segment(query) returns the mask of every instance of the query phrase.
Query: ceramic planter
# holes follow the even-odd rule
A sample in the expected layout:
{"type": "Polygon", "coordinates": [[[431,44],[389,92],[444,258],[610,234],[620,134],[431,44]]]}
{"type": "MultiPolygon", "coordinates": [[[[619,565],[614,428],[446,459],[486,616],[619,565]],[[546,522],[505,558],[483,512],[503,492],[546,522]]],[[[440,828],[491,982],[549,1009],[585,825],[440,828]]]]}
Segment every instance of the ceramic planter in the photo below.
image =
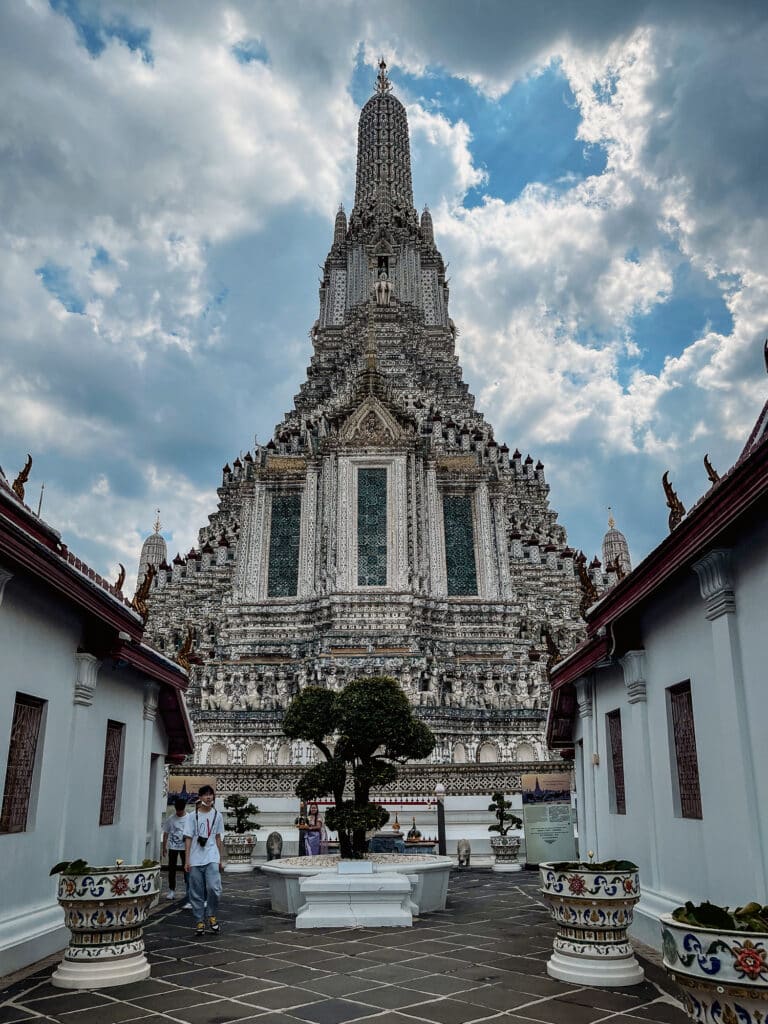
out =
{"type": "Polygon", "coordinates": [[[632,923],[634,907],[640,897],[639,878],[637,870],[600,871],[581,865],[556,870],[552,863],[542,863],[539,867],[542,886],[541,892],[557,925],[553,954],[547,965],[549,975],[559,980],[582,985],[601,986],[627,986],[641,983],[645,974],[635,958],[626,930],[632,923]]]}
{"type": "Polygon", "coordinates": [[[226,862],[223,870],[228,873],[246,873],[252,871],[251,856],[254,845],[254,838],[249,834],[241,834],[229,832],[224,832],[223,843],[226,853],[226,862]]]}
{"type": "Polygon", "coordinates": [[[492,836],[489,840],[494,857],[493,872],[516,872],[522,870],[518,858],[521,842],[520,836],[492,836]]]}
{"type": "Polygon", "coordinates": [[[103,988],[146,979],[151,971],[144,952],[143,925],[150,907],[158,900],[160,866],[146,868],[136,865],[121,865],[108,867],[95,867],[82,874],[60,873],[57,898],[64,911],[66,925],[72,934],[62,962],[54,973],[51,980],[54,986],[68,989],[103,988]]]}
{"type": "Polygon", "coordinates": [[[682,987],[685,1008],[689,1019],[704,1024],[763,1024],[768,1018],[768,933],[712,929],[676,921],[671,915],[663,915],[661,919],[663,964],[670,977],[682,987]]]}

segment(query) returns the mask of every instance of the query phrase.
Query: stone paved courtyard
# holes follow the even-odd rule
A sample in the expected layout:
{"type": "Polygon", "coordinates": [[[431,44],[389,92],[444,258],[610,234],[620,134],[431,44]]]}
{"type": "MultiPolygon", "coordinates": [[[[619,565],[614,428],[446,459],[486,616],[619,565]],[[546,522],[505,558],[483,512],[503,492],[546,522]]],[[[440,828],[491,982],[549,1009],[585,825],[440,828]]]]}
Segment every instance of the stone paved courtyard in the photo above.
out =
{"type": "Polygon", "coordinates": [[[271,913],[263,875],[225,875],[221,934],[193,938],[191,915],[177,904],[163,904],[145,931],[153,978],[145,982],[93,992],[69,992],[50,986],[50,960],[21,980],[5,985],[0,995],[0,1023],[34,1020],[89,1024],[121,1024],[128,1021],[204,1024],[257,1021],[261,1024],[337,1024],[356,1021],[386,1024],[467,1024],[484,1021],[566,1024],[684,1022],[685,1014],[661,985],[665,980],[658,966],[644,962],[649,980],[641,986],[618,991],[566,985],[548,978],[545,968],[553,932],[546,909],[537,900],[538,874],[531,872],[504,876],[482,869],[452,873],[447,912],[423,916],[411,929],[295,931],[291,918],[271,913]]]}

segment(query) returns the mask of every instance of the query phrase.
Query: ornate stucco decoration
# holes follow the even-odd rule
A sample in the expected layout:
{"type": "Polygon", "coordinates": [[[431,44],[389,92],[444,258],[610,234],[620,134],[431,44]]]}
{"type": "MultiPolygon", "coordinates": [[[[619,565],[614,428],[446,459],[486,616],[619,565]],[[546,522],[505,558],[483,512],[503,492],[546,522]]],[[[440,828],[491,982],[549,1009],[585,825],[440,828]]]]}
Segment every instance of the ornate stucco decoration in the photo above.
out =
{"type": "Polygon", "coordinates": [[[305,473],[307,466],[307,461],[304,457],[292,456],[286,456],[268,455],[266,462],[266,467],[268,472],[275,473],[305,473]]]}
{"type": "Polygon", "coordinates": [[[369,395],[349,417],[343,426],[340,435],[340,441],[344,444],[365,447],[380,447],[392,445],[403,439],[404,435],[397,421],[377,397],[369,395]]]}

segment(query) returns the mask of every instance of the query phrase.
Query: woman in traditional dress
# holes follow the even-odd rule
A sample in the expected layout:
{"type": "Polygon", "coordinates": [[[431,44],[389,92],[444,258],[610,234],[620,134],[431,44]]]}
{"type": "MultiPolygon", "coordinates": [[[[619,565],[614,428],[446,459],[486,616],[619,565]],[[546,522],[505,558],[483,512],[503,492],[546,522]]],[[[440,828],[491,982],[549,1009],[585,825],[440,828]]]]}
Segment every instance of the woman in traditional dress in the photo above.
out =
{"type": "Polygon", "coordinates": [[[305,837],[305,847],[307,855],[312,856],[319,855],[321,851],[321,843],[327,840],[327,833],[324,824],[324,819],[320,816],[317,804],[313,802],[309,804],[305,837]]]}

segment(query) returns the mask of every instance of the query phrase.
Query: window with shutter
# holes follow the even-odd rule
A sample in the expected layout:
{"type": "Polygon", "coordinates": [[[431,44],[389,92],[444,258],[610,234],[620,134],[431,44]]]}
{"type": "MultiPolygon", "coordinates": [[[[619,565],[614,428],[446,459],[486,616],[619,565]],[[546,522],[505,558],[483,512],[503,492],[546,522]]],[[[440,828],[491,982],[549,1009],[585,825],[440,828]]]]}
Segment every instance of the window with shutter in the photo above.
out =
{"type": "Polygon", "coordinates": [[[111,825],[115,821],[124,725],[110,720],[107,725],[99,825],[111,825]]]}
{"type": "Polygon", "coordinates": [[[690,680],[669,688],[669,705],[675,761],[678,803],[677,812],[680,817],[695,819],[702,819],[702,810],[690,680]]]}
{"type": "Polygon", "coordinates": [[[44,706],[46,702],[36,698],[17,693],[15,700],[2,805],[0,813],[0,833],[19,833],[27,830],[31,794],[44,706]]]}
{"type": "Polygon", "coordinates": [[[621,715],[620,710],[617,709],[606,714],[609,749],[611,761],[612,775],[611,798],[611,812],[618,814],[626,814],[625,788],[621,715]]]}

